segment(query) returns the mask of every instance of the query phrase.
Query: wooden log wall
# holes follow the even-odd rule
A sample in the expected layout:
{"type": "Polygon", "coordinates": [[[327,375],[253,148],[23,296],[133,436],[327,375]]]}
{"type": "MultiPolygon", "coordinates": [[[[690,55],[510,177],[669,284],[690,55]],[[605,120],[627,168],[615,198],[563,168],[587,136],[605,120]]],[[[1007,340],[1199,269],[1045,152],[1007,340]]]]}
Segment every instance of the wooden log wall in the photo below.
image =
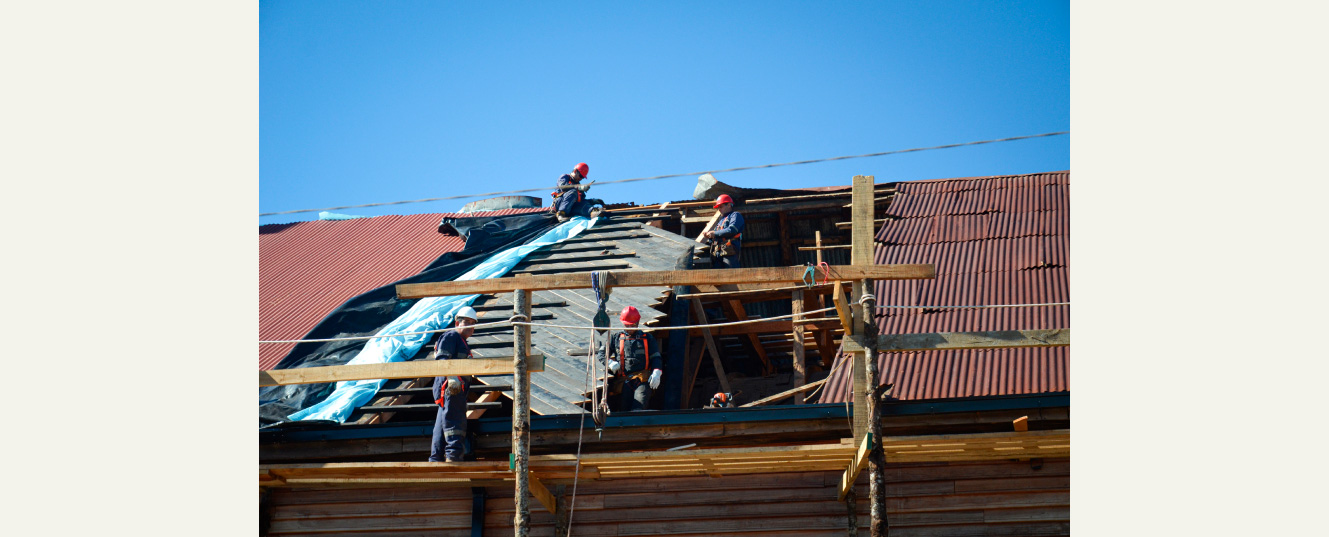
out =
{"type": "MultiPolygon", "coordinates": [[[[848,522],[845,505],[835,500],[841,473],[813,472],[770,475],[580,482],[572,522],[574,536],[663,535],[741,535],[750,536],[807,535],[845,536],[848,522]]],[[[887,503],[891,537],[977,536],[984,535],[1069,535],[1069,459],[1044,460],[1038,470],[1031,462],[1007,461],[969,463],[900,464],[887,467],[887,503]]],[[[485,535],[503,535],[511,529],[512,503],[508,496],[487,503],[485,535]]],[[[552,536],[555,517],[546,511],[532,510],[531,536],[552,536]]],[[[863,471],[856,484],[858,521],[868,520],[868,473],[863,471]]],[[[868,536],[868,524],[859,524],[859,535],[868,536]]]]}
{"type": "MultiPolygon", "coordinates": [[[[579,482],[572,524],[574,536],[637,535],[809,535],[844,536],[848,522],[844,504],[836,501],[840,472],[811,472],[762,475],[579,482]]],[[[886,466],[886,498],[891,537],[1010,535],[1070,535],[1070,461],[1066,458],[1037,461],[999,461],[960,463],[923,463],[886,466]]],[[[405,487],[350,489],[275,489],[269,492],[269,535],[470,536],[472,497],[469,487],[405,487]]],[[[511,487],[487,487],[484,535],[508,535],[512,530],[514,503],[511,487]]],[[[868,535],[868,487],[868,472],[862,472],[855,486],[859,535],[868,535]]],[[[543,509],[531,509],[531,536],[552,536],[556,516],[543,509]]]]}

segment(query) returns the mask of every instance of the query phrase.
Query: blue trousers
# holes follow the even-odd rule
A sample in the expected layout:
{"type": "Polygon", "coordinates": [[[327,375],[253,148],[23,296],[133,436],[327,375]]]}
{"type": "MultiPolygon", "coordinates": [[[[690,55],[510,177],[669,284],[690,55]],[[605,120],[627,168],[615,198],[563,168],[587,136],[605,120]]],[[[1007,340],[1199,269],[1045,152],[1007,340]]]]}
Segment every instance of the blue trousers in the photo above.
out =
{"type": "Polygon", "coordinates": [[[634,378],[629,378],[624,381],[622,389],[620,408],[625,411],[645,410],[653,392],[648,383],[642,382],[634,378]]]}
{"type": "Polygon", "coordinates": [[[741,264],[739,255],[737,255],[718,257],[712,257],[712,268],[721,269],[726,269],[741,268],[741,264]]]}
{"type": "Polygon", "coordinates": [[[444,405],[438,409],[432,437],[431,454],[428,460],[432,462],[460,462],[471,451],[467,437],[467,422],[465,417],[467,401],[466,391],[455,395],[447,396],[444,401],[444,405]]]}
{"type": "Polygon", "coordinates": [[[577,215],[575,209],[580,205],[586,205],[579,192],[574,190],[566,191],[556,199],[554,207],[556,211],[562,211],[573,216],[577,215]]]}

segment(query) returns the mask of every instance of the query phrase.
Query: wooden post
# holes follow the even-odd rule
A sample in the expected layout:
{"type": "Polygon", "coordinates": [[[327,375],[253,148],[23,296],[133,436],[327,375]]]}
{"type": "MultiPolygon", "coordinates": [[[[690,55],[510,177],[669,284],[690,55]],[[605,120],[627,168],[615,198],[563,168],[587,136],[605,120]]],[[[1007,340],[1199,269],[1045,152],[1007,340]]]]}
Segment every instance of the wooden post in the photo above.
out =
{"type": "MultiPolygon", "coordinates": [[[[514,402],[512,417],[512,444],[513,470],[515,474],[515,502],[514,529],[516,537],[528,537],[530,521],[529,444],[530,381],[527,365],[527,353],[529,352],[530,326],[515,326],[513,394],[514,402]]],[[[515,290],[514,294],[515,314],[524,316],[529,320],[531,316],[530,298],[532,293],[528,290],[515,290]]]]}
{"type": "Polygon", "coordinates": [[[818,229],[815,233],[815,245],[818,249],[816,251],[816,261],[819,266],[823,261],[823,257],[822,250],[819,248],[822,246],[821,239],[821,233],[818,229]]]}
{"type": "Polygon", "coordinates": [[[557,500],[557,510],[555,514],[554,536],[559,537],[564,537],[568,535],[568,527],[570,523],[569,502],[569,498],[566,493],[566,485],[557,485],[555,493],[557,500]]]}
{"type": "MultiPolygon", "coordinates": [[[[793,328],[793,368],[794,372],[793,387],[797,388],[803,386],[806,382],[806,361],[804,340],[805,328],[804,323],[794,323],[793,328]]],[[[792,292],[792,314],[799,314],[805,311],[804,290],[797,290],[792,292]]],[[[804,400],[803,396],[794,396],[794,405],[803,404],[804,400]]],[[[795,316],[794,321],[801,320],[795,316]]]]}
{"type": "Polygon", "coordinates": [[[847,535],[850,537],[858,537],[857,524],[856,499],[856,494],[851,486],[844,499],[847,509],[847,535]]]}
{"type": "MultiPolygon", "coordinates": [[[[854,176],[852,186],[852,203],[851,266],[864,266],[873,264],[873,226],[874,196],[872,176],[854,176]]],[[[876,358],[860,351],[851,353],[853,357],[853,429],[855,446],[861,444],[868,431],[868,423],[870,416],[869,398],[873,385],[869,384],[867,364],[876,358]]],[[[852,334],[860,335],[864,333],[865,319],[862,306],[859,301],[864,293],[869,291],[865,280],[854,280],[850,306],[852,313],[852,334]]],[[[846,326],[846,334],[851,330],[846,326]]]]}

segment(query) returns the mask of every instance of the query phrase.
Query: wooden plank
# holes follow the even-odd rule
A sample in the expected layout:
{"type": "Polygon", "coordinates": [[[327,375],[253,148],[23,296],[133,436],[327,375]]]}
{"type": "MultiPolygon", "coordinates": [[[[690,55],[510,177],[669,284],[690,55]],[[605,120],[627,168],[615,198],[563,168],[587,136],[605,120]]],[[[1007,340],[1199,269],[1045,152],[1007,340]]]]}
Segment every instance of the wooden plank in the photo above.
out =
{"type": "MultiPolygon", "coordinates": [[[[443,376],[502,375],[513,373],[512,358],[474,358],[462,360],[419,360],[415,361],[316,367],[263,371],[259,372],[259,387],[285,385],[381,379],[409,379],[443,376]]],[[[544,371],[543,354],[536,353],[529,366],[531,371],[544,371]]]]}
{"type": "MultiPolygon", "coordinates": [[[[793,291],[801,290],[813,295],[828,294],[832,292],[832,287],[836,283],[829,283],[824,285],[819,284],[809,287],[805,285],[791,286],[786,286],[764,289],[743,289],[732,291],[724,291],[693,293],[688,293],[677,295],[678,299],[686,299],[699,298],[707,302],[729,299],[739,299],[749,303],[785,299],[793,291]]],[[[836,282],[843,286],[851,283],[847,282],[836,282]]]]}
{"type": "MultiPolygon", "coordinates": [[[[668,287],[686,285],[717,285],[759,282],[768,283],[801,283],[805,267],[759,267],[755,268],[651,271],[610,271],[614,287],[668,287]]],[[[398,298],[406,299],[474,294],[490,294],[510,292],[516,289],[587,289],[591,287],[591,272],[539,275],[489,279],[407,284],[396,285],[398,298]]],[[[927,279],[935,277],[935,266],[931,264],[906,264],[902,265],[830,266],[830,279],[836,281],[869,279],[878,280],[911,279],[927,279]]]]}
{"type": "Polygon", "coordinates": [[[466,419],[478,419],[486,412],[487,408],[483,407],[472,410],[470,405],[476,403],[500,403],[503,396],[503,391],[491,391],[485,393],[473,403],[468,404],[468,409],[466,413],[466,419]]]}
{"type": "MultiPolygon", "coordinates": [[[[713,365],[716,371],[719,382],[724,393],[732,393],[728,381],[718,350],[708,328],[702,327],[702,334],[706,347],[712,357],[713,365]]],[[[693,322],[700,324],[707,324],[708,322],[704,311],[699,300],[692,299],[694,317],[697,319],[693,322]]]]}
{"type": "MultiPolygon", "coordinates": [[[[874,227],[872,221],[875,206],[873,202],[873,176],[854,176],[852,183],[852,197],[851,266],[871,266],[873,262],[873,244],[874,227]]],[[[862,443],[868,432],[871,404],[866,395],[877,385],[869,378],[868,363],[875,362],[876,356],[861,352],[850,352],[854,359],[852,366],[852,397],[855,411],[853,417],[855,444],[862,443]]],[[[846,336],[865,334],[866,318],[860,300],[864,294],[871,291],[866,278],[853,280],[851,301],[845,300],[852,315],[852,329],[846,327],[846,336]]],[[[837,302],[837,313],[841,306],[837,302]]]]}
{"type": "Polygon", "coordinates": [[[882,335],[878,337],[877,346],[878,352],[896,352],[941,349],[976,349],[1018,347],[1045,347],[1069,345],[1070,328],[1049,330],[991,331],[967,332],[945,332],[935,333],[882,335]]]}
{"type": "MultiPolygon", "coordinates": [[[[742,407],[749,407],[763,404],[774,401],[777,401],[790,396],[812,390],[821,385],[827,382],[829,378],[805,384],[783,392],[739,406],[742,407]]],[[[796,398],[797,401],[803,398],[796,398]]]]}
{"type": "Polygon", "coordinates": [[[846,470],[841,480],[837,500],[843,500],[850,489],[852,489],[857,478],[868,462],[868,455],[872,448],[872,435],[868,434],[859,448],[855,456],[853,461],[846,470]]]}
{"type": "MultiPolygon", "coordinates": [[[[713,229],[713,228],[722,215],[717,209],[707,224],[696,238],[694,242],[701,243],[706,243],[705,234],[713,229]]],[[[683,221],[686,222],[688,219],[684,217],[683,221]]]]}
{"type": "Polygon", "coordinates": [[[830,245],[826,246],[800,247],[796,248],[800,251],[818,251],[838,249],[851,249],[853,245],[830,245]]]}
{"type": "Polygon", "coordinates": [[[832,298],[836,309],[836,313],[844,330],[846,336],[854,334],[853,327],[852,315],[843,286],[839,285],[833,285],[834,292],[832,298]]]}
{"type": "Polygon", "coordinates": [[[532,476],[529,480],[530,492],[550,513],[556,513],[557,509],[557,502],[553,495],[543,483],[538,479],[532,476]]]}

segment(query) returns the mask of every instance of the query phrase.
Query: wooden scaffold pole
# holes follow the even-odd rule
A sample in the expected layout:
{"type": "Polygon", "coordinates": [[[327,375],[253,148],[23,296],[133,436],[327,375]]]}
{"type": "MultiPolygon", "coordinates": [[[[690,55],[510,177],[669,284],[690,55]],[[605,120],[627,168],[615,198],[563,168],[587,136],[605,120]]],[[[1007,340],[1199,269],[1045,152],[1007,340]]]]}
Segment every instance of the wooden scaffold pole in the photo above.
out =
{"type": "MultiPolygon", "coordinates": [[[[515,502],[514,529],[516,537],[527,537],[529,533],[530,513],[529,499],[531,492],[529,469],[529,424],[530,402],[530,378],[527,366],[527,355],[530,349],[530,326],[515,326],[513,394],[514,404],[512,419],[512,469],[515,474],[515,502]]],[[[529,321],[531,314],[530,298],[532,293],[528,290],[514,290],[515,315],[523,317],[529,321]]]]}

